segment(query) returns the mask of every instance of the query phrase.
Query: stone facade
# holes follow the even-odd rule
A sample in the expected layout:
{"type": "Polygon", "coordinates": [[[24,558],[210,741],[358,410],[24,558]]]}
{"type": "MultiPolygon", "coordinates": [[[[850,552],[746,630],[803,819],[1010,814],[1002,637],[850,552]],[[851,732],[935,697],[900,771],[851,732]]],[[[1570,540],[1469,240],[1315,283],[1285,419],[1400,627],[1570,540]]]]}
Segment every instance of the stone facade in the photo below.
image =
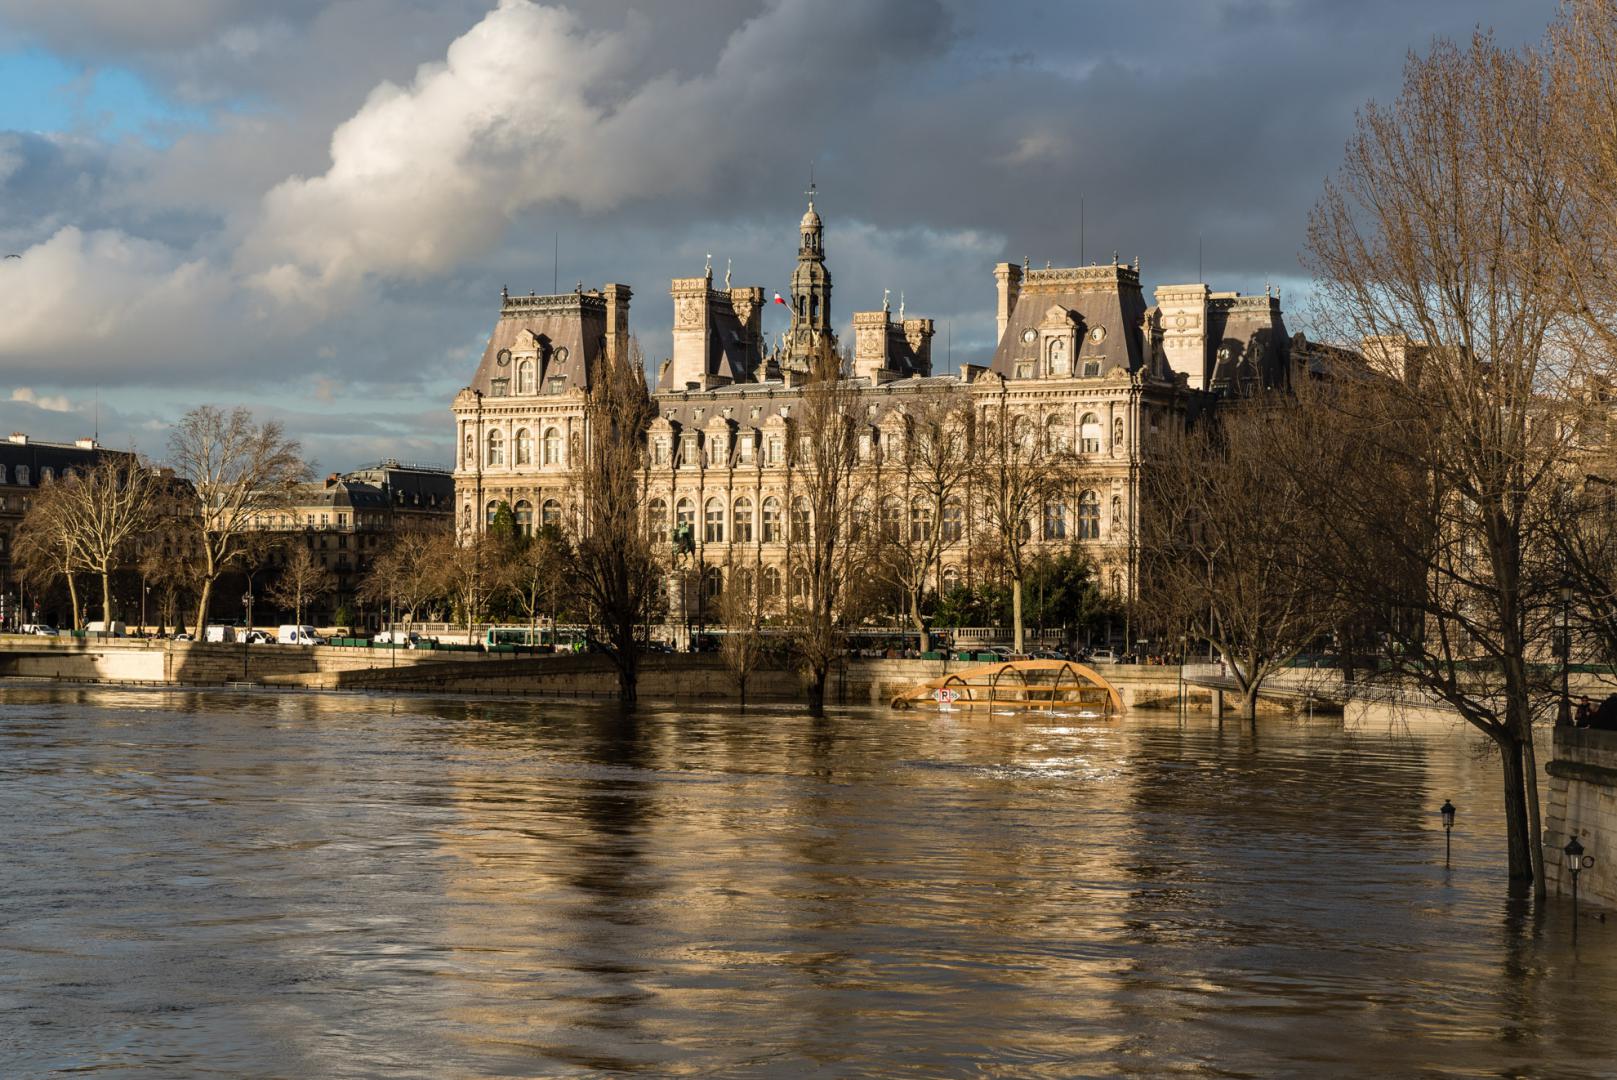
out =
{"type": "Polygon", "coordinates": [[[1617,731],[1557,727],[1554,731],[1554,754],[1546,769],[1550,783],[1544,815],[1544,862],[1548,877],[1564,893],[1570,893],[1571,883],[1563,848],[1574,834],[1594,863],[1579,875],[1579,897],[1590,905],[1617,909],[1617,731]]]}
{"type": "MultiPolygon", "coordinates": [[[[992,358],[942,377],[931,372],[932,319],[892,317],[889,308],[853,314],[852,370],[862,466],[877,469],[910,409],[936,398],[965,402],[980,420],[1007,413],[1035,426],[1040,445],[1076,460],[1072,490],[1031,523],[1034,551],[1081,545],[1101,568],[1103,586],[1124,600],[1135,595],[1141,518],[1141,478],[1155,442],[1168,437],[1219,396],[1289,381],[1294,356],[1276,295],[1218,293],[1201,284],[1158,287],[1154,306],[1142,293],[1138,267],[1117,263],[1037,270],[1004,262],[995,267],[998,339],[992,358]]],[[[791,325],[772,346],[760,329],[763,289],[714,286],[711,273],[672,281],[673,349],[654,381],[655,419],[648,434],[647,528],[660,538],[689,525],[706,594],[719,591],[724,567],[751,566],[770,595],[792,587],[792,422],[809,351],[833,336],[822,220],[811,202],[801,222],[797,270],[792,274],[791,325]]],[[[562,522],[573,502],[571,469],[584,437],[584,403],[593,362],[625,339],[629,288],[610,284],[602,290],[547,297],[507,298],[473,381],[453,402],[457,443],[456,496],[461,534],[485,528],[502,501],[510,505],[520,528],[562,522]],[[508,366],[570,350],[576,357],[563,379],[510,379],[508,366]],[[613,333],[606,333],[609,297],[619,297],[613,333]]],[[[948,530],[935,584],[972,581],[989,554],[972,546],[984,516],[979,493],[967,488],[958,517],[934,525],[948,530]]]]}

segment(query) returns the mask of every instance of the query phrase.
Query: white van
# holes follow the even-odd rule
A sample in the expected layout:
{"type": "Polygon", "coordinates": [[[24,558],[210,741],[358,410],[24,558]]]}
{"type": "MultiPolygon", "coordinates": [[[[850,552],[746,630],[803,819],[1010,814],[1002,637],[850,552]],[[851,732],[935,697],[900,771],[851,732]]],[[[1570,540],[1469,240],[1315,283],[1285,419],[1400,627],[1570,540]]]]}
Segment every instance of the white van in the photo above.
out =
{"type": "Polygon", "coordinates": [[[222,624],[209,624],[205,628],[203,641],[211,643],[235,643],[238,639],[235,627],[222,624]]]}
{"type": "Polygon", "coordinates": [[[106,636],[120,637],[125,636],[127,629],[126,623],[119,621],[91,621],[86,624],[86,629],[88,633],[106,636]]]}
{"type": "Polygon", "coordinates": [[[383,630],[377,632],[372,639],[374,645],[385,645],[402,644],[409,649],[414,649],[424,641],[421,635],[413,631],[397,631],[383,630]]]}
{"type": "Polygon", "coordinates": [[[278,628],[276,640],[280,644],[319,645],[325,644],[325,639],[318,634],[312,625],[283,625],[278,628]]]}

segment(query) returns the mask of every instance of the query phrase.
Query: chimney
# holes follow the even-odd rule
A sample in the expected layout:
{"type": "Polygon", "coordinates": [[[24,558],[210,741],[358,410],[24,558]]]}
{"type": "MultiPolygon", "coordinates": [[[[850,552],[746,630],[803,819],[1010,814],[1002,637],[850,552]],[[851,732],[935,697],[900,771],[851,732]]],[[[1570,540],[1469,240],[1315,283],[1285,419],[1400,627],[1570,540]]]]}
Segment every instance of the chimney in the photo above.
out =
{"type": "Polygon", "coordinates": [[[91,450],[95,449],[99,446],[95,439],[91,438],[80,438],[75,441],[75,446],[80,449],[91,450]]]}
{"type": "Polygon", "coordinates": [[[21,445],[27,445],[28,441],[27,434],[19,432],[13,432],[10,436],[10,442],[21,445]]]}
{"type": "Polygon", "coordinates": [[[629,309],[632,292],[629,286],[615,283],[608,283],[603,288],[606,304],[606,350],[608,358],[614,360],[624,355],[627,347],[629,309]]]}
{"type": "Polygon", "coordinates": [[[1010,315],[1017,303],[1022,277],[1022,268],[1012,263],[995,263],[994,272],[997,296],[997,309],[996,313],[997,329],[996,345],[1004,336],[1010,315]]]}
{"type": "Polygon", "coordinates": [[[340,475],[336,473],[330,473],[325,480],[325,487],[329,489],[337,484],[340,479],[340,475]]]}

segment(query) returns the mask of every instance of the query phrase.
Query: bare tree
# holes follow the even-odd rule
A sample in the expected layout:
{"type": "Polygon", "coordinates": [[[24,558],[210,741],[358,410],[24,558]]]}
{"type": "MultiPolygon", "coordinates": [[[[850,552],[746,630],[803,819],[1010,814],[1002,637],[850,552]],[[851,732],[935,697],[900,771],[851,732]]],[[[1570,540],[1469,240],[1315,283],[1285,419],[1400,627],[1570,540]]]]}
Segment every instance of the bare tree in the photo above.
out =
{"type": "Polygon", "coordinates": [[[270,599],[294,612],[294,623],[302,624],[305,607],[331,592],[336,584],[335,576],[320,561],[307,545],[294,540],[289,552],[269,593],[270,599]]]}
{"type": "Polygon", "coordinates": [[[53,483],[43,486],[33,500],[17,531],[13,553],[22,577],[32,586],[36,594],[46,592],[59,577],[64,581],[69,595],[73,630],[83,627],[82,610],[77,585],[77,575],[87,569],[81,549],[74,539],[67,495],[60,485],[53,483]]]}
{"type": "Polygon", "coordinates": [[[1037,519],[1047,504],[1061,498],[1070,484],[1073,462],[1069,448],[1049,445],[1034,418],[1009,405],[1003,386],[998,399],[987,405],[974,447],[974,466],[980,478],[982,512],[1011,585],[1014,651],[1025,652],[1024,586],[1030,566],[1029,549],[1037,519]]]}
{"type": "Polygon", "coordinates": [[[155,471],[132,455],[105,455],[86,470],[63,474],[54,484],[60,527],[64,528],[69,542],[77,548],[84,569],[100,578],[102,618],[109,625],[115,618],[112,601],[111,578],[113,571],[134,558],[137,541],[156,524],[160,480],[155,471]]]}
{"type": "Polygon", "coordinates": [[[490,597],[500,586],[496,545],[485,534],[475,533],[458,540],[452,534],[433,535],[428,558],[436,570],[434,592],[447,600],[466,623],[467,644],[474,644],[474,626],[484,617],[490,597]]]}
{"type": "Polygon", "coordinates": [[[620,700],[628,704],[636,699],[641,646],[640,629],[655,601],[661,572],[643,523],[645,434],[655,412],[645,384],[643,361],[638,345],[632,338],[624,351],[601,356],[586,397],[582,461],[575,462],[579,502],[569,543],[576,553],[572,570],[577,594],[590,622],[602,629],[604,651],[617,670],[620,700]]]}
{"type": "Polygon", "coordinates": [[[745,709],[748,683],[764,659],[763,617],[760,581],[751,566],[736,566],[727,562],[724,589],[720,597],[719,616],[725,630],[720,642],[720,656],[736,685],[741,707],[745,709]]]}
{"type": "Polygon", "coordinates": [[[407,530],[396,535],[387,549],[375,558],[360,587],[359,596],[366,601],[389,610],[391,618],[401,610],[413,621],[422,608],[438,596],[440,591],[440,569],[435,561],[443,546],[439,535],[418,530],[407,530]]]}
{"type": "Polygon", "coordinates": [[[1402,94],[1392,106],[1365,108],[1338,177],[1329,184],[1311,219],[1307,249],[1328,318],[1344,339],[1366,338],[1368,359],[1381,378],[1345,400],[1334,429],[1348,433],[1324,496],[1334,509],[1323,518],[1344,563],[1335,580],[1381,616],[1398,673],[1450,704],[1494,742],[1502,757],[1510,877],[1544,886],[1532,724],[1541,705],[1532,657],[1555,601],[1559,576],[1546,528],[1567,457],[1557,410],[1568,372],[1556,344],[1565,338],[1571,308],[1555,234],[1569,207],[1548,120],[1553,111],[1542,69],[1532,54],[1507,52],[1479,34],[1465,50],[1443,42],[1407,65],[1402,94]],[[1362,470],[1388,463],[1387,484],[1370,486],[1362,470]]]}
{"type": "Polygon", "coordinates": [[[1147,607],[1163,626],[1177,627],[1213,646],[1223,658],[1241,695],[1243,717],[1253,718],[1262,683],[1330,629],[1336,619],[1329,588],[1321,580],[1305,539],[1315,527],[1318,499],[1303,481],[1276,468],[1275,454],[1297,441],[1289,436],[1305,428],[1290,400],[1258,400],[1224,408],[1215,424],[1211,419],[1161,445],[1144,479],[1144,493],[1154,512],[1146,517],[1142,547],[1142,591],[1147,607]]]}
{"type": "Polygon", "coordinates": [[[903,595],[909,621],[919,635],[922,653],[931,649],[931,615],[922,609],[927,590],[936,588],[940,562],[947,549],[964,541],[965,518],[964,495],[975,465],[971,453],[971,405],[965,394],[946,389],[908,409],[902,444],[885,450],[874,483],[875,527],[866,533],[873,547],[872,569],[903,595]]]}
{"type": "Polygon", "coordinates": [[[552,526],[544,526],[531,536],[517,532],[505,546],[498,568],[502,584],[527,619],[530,642],[537,640],[535,632],[542,617],[549,616],[553,637],[558,614],[567,599],[572,552],[560,530],[552,526]]]}
{"type": "Polygon", "coordinates": [[[177,475],[190,483],[194,494],[194,520],[201,563],[197,626],[205,625],[212,588],[219,575],[241,558],[254,529],[273,513],[287,509],[295,486],[311,475],[297,442],[287,439],[279,422],[256,423],[248,410],[239,407],[228,414],[213,406],[201,406],[184,415],[170,435],[170,459],[177,475]]]}
{"type": "Polygon", "coordinates": [[[853,509],[863,494],[856,490],[858,445],[854,418],[858,404],[857,391],[843,375],[844,359],[826,342],[813,358],[798,414],[792,418],[791,468],[794,491],[788,530],[789,557],[796,580],[791,584],[792,608],[788,617],[812,715],[823,715],[830,666],[845,652],[848,585],[859,573],[852,537],[853,509]]]}

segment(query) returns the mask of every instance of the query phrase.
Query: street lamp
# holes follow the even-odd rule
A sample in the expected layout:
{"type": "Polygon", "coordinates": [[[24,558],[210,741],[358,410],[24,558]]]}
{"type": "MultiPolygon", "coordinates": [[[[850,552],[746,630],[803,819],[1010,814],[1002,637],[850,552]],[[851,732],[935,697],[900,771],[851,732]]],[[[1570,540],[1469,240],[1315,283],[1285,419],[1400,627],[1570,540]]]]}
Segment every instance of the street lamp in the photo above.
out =
{"type": "Polygon", "coordinates": [[[243,680],[248,679],[249,657],[248,650],[252,625],[252,609],[254,598],[249,581],[248,588],[242,598],[244,610],[244,627],[242,637],[243,647],[243,680]]]}
{"type": "Polygon", "coordinates": [[[1449,800],[1445,799],[1444,805],[1439,809],[1445,831],[1445,868],[1449,867],[1450,863],[1451,841],[1451,835],[1456,813],[1456,809],[1449,800]]]}
{"type": "Polygon", "coordinates": [[[1181,662],[1179,666],[1178,681],[1178,705],[1181,718],[1185,715],[1186,707],[1184,685],[1184,667],[1186,662],[1188,642],[1187,635],[1182,633],[1179,637],[1179,643],[1181,647],[1181,662]]]}
{"type": "Polygon", "coordinates": [[[1578,881],[1581,870],[1594,866],[1594,856],[1585,856],[1583,847],[1574,834],[1563,849],[1567,868],[1572,878],[1573,908],[1573,927],[1572,936],[1575,944],[1577,938],[1578,900],[1578,881]]]}
{"type": "Polygon", "coordinates": [[[1570,645],[1570,607],[1574,583],[1569,575],[1564,574],[1560,581],[1559,592],[1561,607],[1561,692],[1556,722],[1557,726],[1568,726],[1571,722],[1571,715],[1569,695],[1570,645]]]}

